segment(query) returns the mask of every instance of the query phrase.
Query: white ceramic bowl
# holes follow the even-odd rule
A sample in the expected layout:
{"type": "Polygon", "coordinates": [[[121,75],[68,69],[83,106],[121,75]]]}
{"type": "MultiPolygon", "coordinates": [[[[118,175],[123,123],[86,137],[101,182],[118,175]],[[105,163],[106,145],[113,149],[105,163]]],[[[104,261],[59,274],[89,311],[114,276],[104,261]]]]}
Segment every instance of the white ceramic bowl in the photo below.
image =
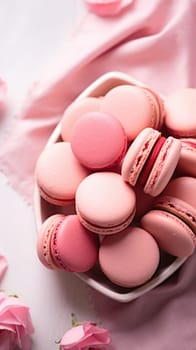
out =
{"type": "MultiPolygon", "coordinates": [[[[120,302],[130,302],[154,288],[164,281],[169,277],[185,262],[187,258],[176,258],[169,256],[167,258],[164,256],[163,260],[158,270],[151,280],[139,287],[130,289],[117,286],[110,282],[103,274],[98,266],[95,267],[91,270],[85,273],[75,273],[76,275],[90,286],[105,295],[120,302]]],[[[123,73],[117,72],[109,72],[100,77],[81,93],[77,99],[81,99],[87,96],[96,96],[94,97],[102,96],[112,88],[119,85],[126,84],[145,86],[144,84],[123,73]]],[[[35,217],[38,230],[45,219],[49,216],[62,210],[61,208],[50,204],[40,197],[39,191],[35,183],[34,200],[35,217]]],[[[60,133],[61,125],[59,123],[53,132],[46,145],[47,146],[60,140],[60,133]]],[[[64,213],[66,213],[66,209],[64,209],[64,213]]]]}

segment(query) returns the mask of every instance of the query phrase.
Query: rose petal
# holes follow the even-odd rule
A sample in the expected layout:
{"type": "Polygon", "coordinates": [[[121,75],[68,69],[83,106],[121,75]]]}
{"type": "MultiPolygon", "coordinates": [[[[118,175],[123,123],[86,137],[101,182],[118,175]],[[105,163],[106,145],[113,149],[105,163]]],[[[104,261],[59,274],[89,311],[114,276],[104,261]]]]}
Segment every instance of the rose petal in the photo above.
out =
{"type": "MultiPolygon", "coordinates": [[[[1,280],[6,270],[8,265],[7,262],[6,258],[2,255],[0,255],[0,280],[1,280]]],[[[1,91],[0,93],[0,105],[1,103],[1,91]]],[[[0,109],[1,111],[1,106],[0,109]]],[[[0,83],[1,85],[1,81],[0,83]]]]}
{"type": "MultiPolygon", "coordinates": [[[[6,331],[7,337],[11,337],[13,345],[11,349],[16,346],[23,350],[30,350],[30,337],[34,330],[31,319],[28,307],[22,303],[19,298],[11,297],[6,297],[5,293],[0,293],[0,334],[6,331]],[[14,344],[13,341],[13,336],[14,338],[14,344]]],[[[1,350],[1,345],[0,349],[1,350]]]]}
{"type": "Polygon", "coordinates": [[[74,327],[67,331],[63,337],[61,341],[61,345],[67,346],[68,345],[72,345],[78,343],[83,338],[85,334],[84,329],[82,325],[81,325],[74,327]]]}
{"type": "Polygon", "coordinates": [[[67,331],[64,335],[62,339],[60,344],[62,350],[68,349],[71,350],[78,350],[76,349],[84,350],[93,347],[95,348],[103,345],[107,345],[109,344],[111,339],[107,330],[96,326],[95,324],[85,321],[80,326],[74,327],[67,331]]]}
{"type": "Polygon", "coordinates": [[[0,78],[0,115],[2,115],[5,109],[5,101],[7,87],[6,89],[6,83],[2,80],[0,78]]]}
{"type": "Polygon", "coordinates": [[[101,16],[115,15],[118,13],[127,6],[133,2],[133,0],[85,0],[85,2],[89,10],[101,16]]]}
{"type": "Polygon", "coordinates": [[[6,330],[5,331],[1,331],[0,334],[0,350],[13,350],[13,349],[15,342],[15,335],[6,330]]]}

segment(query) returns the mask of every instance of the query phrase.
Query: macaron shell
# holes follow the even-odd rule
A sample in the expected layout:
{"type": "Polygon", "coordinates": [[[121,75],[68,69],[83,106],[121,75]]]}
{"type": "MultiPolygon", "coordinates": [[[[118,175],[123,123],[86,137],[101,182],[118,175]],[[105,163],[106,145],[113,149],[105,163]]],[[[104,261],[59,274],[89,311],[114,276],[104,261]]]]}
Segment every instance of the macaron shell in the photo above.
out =
{"type": "Polygon", "coordinates": [[[142,130],[147,127],[154,127],[157,117],[156,113],[156,109],[154,106],[154,101],[151,97],[150,93],[140,87],[128,85],[122,85],[116,87],[112,89],[107,93],[103,99],[100,110],[106,113],[113,115],[119,119],[123,126],[129,140],[133,140],[138,134],[142,130]]]}
{"type": "Polygon", "coordinates": [[[68,141],[70,142],[72,134],[73,127],[76,122],[83,114],[94,111],[98,111],[100,110],[101,100],[100,98],[92,97],[86,97],[74,101],[65,111],[61,121],[61,134],[62,138],[64,141],[68,141]]]}
{"type": "Polygon", "coordinates": [[[124,158],[122,165],[122,169],[121,173],[124,180],[128,182],[133,186],[136,184],[140,174],[147,159],[154,145],[158,139],[161,133],[158,131],[151,128],[145,128],[137,137],[132,143],[127,152],[124,158]]]}
{"type": "Polygon", "coordinates": [[[185,88],[177,91],[165,98],[165,107],[166,109],[165,124],[168,130],[173,136],[182,137],[196,137],[196,102],[195,104],[196,98],[196,89],[189,88],[185,88]]]}
{"type": "Polygon", "coordinates": [[[35,176],[38,185],[42,196],[48,201],[54,204],[59,205],[63,205],[70,204],[70,202],[74,200],[76,190],[80,182],[89,174],[89,170],[82,166],[76,158],[72,152],[70,143],[66,142],[59,142],[49,146],[43,151],[38,160],[36,165],[35,176]]]}
{"type": "Polygon", "coordinates": [[[81,164],[91,169],[102,169],[107,168],[113,166],[121,161],[126,151],[127,145],[127,138],[124,130],[121,124],[118,119],[108,114],[99,112],[89,112],[84,115],[76,122],[72,132],[71,143],[72,150],[75,155],[81,164]]]}
{"type": "Polygon", "coordinates": [[[69,215],[64,217],[64,219],[59,226],[56,234],[52,237],[51,242],[51,251],[55,262],[59,267],[68,271],[83,272],[87,271],[93,267],[97,260],[98,254],[98,240],[96,236],[90,232],[85,229],[80,223],[77,215],[69,215]]]}
{"type": "Polygon", "coordinates": [[[119,174],[111,172],[101,172],[97,173],[93,173],[83,180],[77,190],[76,195],[76,210],[79,217],[83,224],[94,232],[109,234],[117,232],[126,227],[132,220],[135,213],[135,194],[132,188],[124,182],[122,178],[119,174]]]}
{"type": "Polygon", "coordinates": [[[160,256],[159,249],[155,240],[149,233],[138,227],[130,227],[119,234],[105,237],[101,243],[99,254],[99,262],[102,270],[107,277],[115,284],[125,287],[135,287],[144,283],[152,277],[158,267],[160,256]]]}
{"type": "Polygon", "coordinates": [[[155,121],[153,126],[151,126],[155,129],[160,130],[163,125],[165,114],[164,102],[160,95],[156,92],[150,88],[148,87],[143,88],[143,90],[151,94],[150,95],[150,97],[153,101],[154,108],[156,109],[155,115],[156,113],[157,117],[156,119],[155,117],[155,121]]]}
{"type": "Polygon", "coordinates": [[[40,229],[38,234],[37,245],[37,252],[39,259],[44,266],[49,269],[57,269],[57,268],[52,258],[51,253],[50,244],[51,238],[54,233],[57,226],[64,218],[64,215],[58,214],[51,216],[44,221],[40,229]]]}
{"type": "Polygon", "coordinates": [[[196,193],[196,179],[193,177],[185,176],[181,176],[183,177],[178,177],[171,180],[165,189],[162,194],[157,200],[161,199],[163,195],[164,196],[168,196],[176,198],[181,200],[193,207],[195,210],[196,206],[196,195],[192,195],[196,193]]]}
{"type": "Polygon", "coordinates": [[[151,210],[141,218],[141,226],[147,231],[152,234],[161,249],[168,253],[177,257],[184,257],[192,255],[195,249],[195,236],[190,228],[184,222],[177,217],[172,214],[159,210],[151,210]]]}
{"type": "Polygon", "coordinates": [[[157,199],[155,206],[156,210],[157,209],[163,210],[172,214],[172,213],[176,216],[178,217],[185,223],[189,226],[195,235],[196,235],[196,206],[192,206],[190,205],[185,201],[178,198],[172,197],[174,196],[161,195],[159,199],[157,199]]]}
{"type": "Polygon", "coordinates": [[[191,176],[196,177],[196,140],[191,138],[186,138],[188,139],[181,139],[181,145],[182,145],[181,149],[180,156],[178,164],[178,168],[179,172],[183,175],[187,175],[191,176]]]}
{"type": "Polygon", "coordinates": [[[176,168],[179,159],[181,147],[181,142],[173,137],[168,137],[160,151],[151,171],[146,183],[144,187],[144,192],[149,194],[154,197],[160,194],[164,189],[168,183],[172,176],[176,168]]]}

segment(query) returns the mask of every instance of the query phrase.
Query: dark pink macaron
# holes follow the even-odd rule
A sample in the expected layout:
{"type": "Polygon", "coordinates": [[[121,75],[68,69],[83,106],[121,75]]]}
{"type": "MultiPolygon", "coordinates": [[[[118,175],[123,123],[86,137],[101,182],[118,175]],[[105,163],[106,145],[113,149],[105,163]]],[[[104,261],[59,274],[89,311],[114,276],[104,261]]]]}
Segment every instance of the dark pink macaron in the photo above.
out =
{"type": "Polygon", "coordinates": [[[72,272],[83,272],[87,271],[93,267],[97,260],[98,254],[98,238],[81,225],[77,216],[78,215],[68,215],[54,214],[47,219],[42,225],[38,236],[37,245],[37,252],[40,260],[44,266],[50,269],[63,269],[72,272]]]}
{"type": "Polygon", "coordinates": [[[72,150],[74,154],[81,164],[91,169],[101,169],[110,168],[120,163],[124,156],[127,148],[127,138],[123,127],[118,119],[108,114],[99,112],[89,112],[82,116],[75,124],[73,128],[71,140],[71,144],[72,150]]]}

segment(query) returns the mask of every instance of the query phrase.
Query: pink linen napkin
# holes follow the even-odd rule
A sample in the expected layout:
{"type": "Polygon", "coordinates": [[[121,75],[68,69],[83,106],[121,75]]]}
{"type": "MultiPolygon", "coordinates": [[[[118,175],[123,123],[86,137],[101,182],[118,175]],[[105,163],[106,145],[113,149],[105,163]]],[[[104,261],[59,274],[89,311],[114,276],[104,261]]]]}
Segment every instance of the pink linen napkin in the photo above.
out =
{"type": "MultiPolygon", "coordinates": [[[[15,125],[9,134],[6,142],[0,146],[0,168],[9,178],[12,185],[28,202],[32,204],[33,192],[33,176],[36,160],[44,146],[49,135],[62,116],[64,110],[77,95],[96,78],[106,72],[116,70],[127,73],[165,94],[169,93],[180,87],[196,87],[196,72],[195,68],[196,50],[196,43],[194,39],[196,11],[196,2],[179,0],[133,0],[130,4],[123,8],[113,15],[100,17],[92,13],[88,13],[73,36],[72,42],[64,57],[62,57],[63,67],[59,74],[53,76],[50,82],[44,81],[39,82],[30,93],[16,120],[15,125]]],[[[176,274],[161,286],[135,301],[125,305],[114,302],[96,292],[92,292],[96,309],[104,326],[108,327],[113,339],[114,348],[120,350],[132,349],[137,350],[196,350],[196,332],[195,328],[196,312],[196,305],[195,254],[176,274]]]]}
{"type": "Polygon", "coordinates": [[[11,131],[8,135],[7,142],[3,141],[0,147],[0,168],[9,178],[10,182],[15,189],[20,192],[28,202],[32,202],[33,194],[33,175],[36,160],[54,127],[61,117],[63,112],[68,105],[86,86],[103,73],[113,70],[123,71],[161,91],[166,94],[179,87],[188,86],[194,86],[196,79],[195,62],[196,52],[193,37],[195,25],[195,18],[196,6],[194,1],[161,0],[132,0],[129,5],[125,6],[117,14],[103,17],[90,13],[86,16],[73,36],[72,41],[60,63],[62,67],[61,71],[52,77],[49,83],[47,80],[38,82],[27,96],[26,103],[22,106],[11,131]]]}

